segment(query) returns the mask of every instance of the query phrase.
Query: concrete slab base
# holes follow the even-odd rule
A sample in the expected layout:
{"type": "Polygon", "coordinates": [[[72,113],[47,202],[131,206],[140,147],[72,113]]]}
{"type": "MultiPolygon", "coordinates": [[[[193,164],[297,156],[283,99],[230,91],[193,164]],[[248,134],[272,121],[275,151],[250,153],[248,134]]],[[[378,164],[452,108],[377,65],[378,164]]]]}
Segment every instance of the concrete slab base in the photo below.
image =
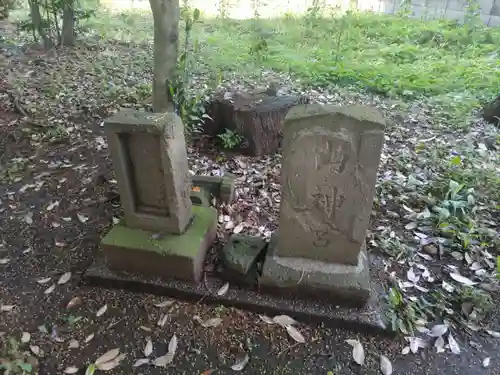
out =
{"type": "Polygon", "coordinates": [[[207,276],[202,283],[197,283],[175,280],[167,280],[163,278],[111,270],[106,264],[102,251],[96,258],[91,266],[84,274],[83,281],[88,285],[123,289],[136,292],[160,295],[195,302],[201,302],[212,305],[224,305],[270,316],[285,314],[305,323],[322,324],[332,327],[336,327],[366,334],[381,334],[392,336],[392,331],[383,322],[380,301],[375,297],[379,293],[372,293],[372,298],[362,309],[337,307],[333,304],[322,299],[315,301],[288,296],[282,296],[274,294],[265,294],[255,290],[230,284],[229,290],[224,296],[219,296],[215,293],[226,281],[216,277],[207,276]]]}
{"type": "Polygon", "coordinates": [[[170,234],[154,233],[139,229],[129,228],[123,223],[116,224],[107,235],[101,240],[101,248],[106,260],[106,265],[111,269],[141,273],[145,275],[152,275],[197,282],[201,280],[203,264],[207,250],[211,247],[216,237],[217,223],[217,211],[213,208],[209,207],[193,206],[193,218],[191,223],[183,234],[170,234]]]}
{"type": "Polygon", "coordinates": [[[277,235],[275,234],[269,243],[259,282],[262,290],[281,295],[285,294],[295,296],[299,295],[305,298],[310,298],[317,300],[328,301],[336,305],[355,307],[362,307],[369,301],[371,291],[370,284],[369,263],[367,255],[364,249],[360,252],[358,265],[354,266],[334,264],[300,258],[292,258],[276,256],[275,251],[277,244],[277,235]]]}

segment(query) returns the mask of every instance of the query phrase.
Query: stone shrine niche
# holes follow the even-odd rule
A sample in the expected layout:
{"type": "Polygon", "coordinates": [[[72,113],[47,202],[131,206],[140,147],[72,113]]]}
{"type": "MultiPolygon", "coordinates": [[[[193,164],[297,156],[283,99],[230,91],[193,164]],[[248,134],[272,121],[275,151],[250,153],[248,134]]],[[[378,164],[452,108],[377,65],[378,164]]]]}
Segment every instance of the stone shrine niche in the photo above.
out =
{"type": "Polygon", "coordinates": [[[168,193],[166,184],[152,184],[151,180],[156,181],[164,179],[161,161],[161,151],[160,138],[151,134],[140,134],[134,135],[126,134],[122,134],[119,138],[128,157],[127,168],[129,177],[133,191],[133,196],[135,208],[138,213],[150,214],[161,216],[169,216],[170,212],[168,205],[167,198],[168,193]]]}

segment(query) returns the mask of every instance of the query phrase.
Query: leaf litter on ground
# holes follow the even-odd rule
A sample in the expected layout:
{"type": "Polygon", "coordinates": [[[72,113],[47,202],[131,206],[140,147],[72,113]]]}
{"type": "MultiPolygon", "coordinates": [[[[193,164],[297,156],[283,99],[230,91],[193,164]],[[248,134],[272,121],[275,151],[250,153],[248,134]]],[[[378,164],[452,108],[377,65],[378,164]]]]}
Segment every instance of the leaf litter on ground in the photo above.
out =
{"type": "Polygon", "coordinates": [[[159,367],[165,367],[172,363],[176,353],[178,344],[177,338],[178,337],[174,334],[170,340],[169,342],[168,349],[167,353],[165,355],[155,358],[152,362],[154,366],[159,367]]]}

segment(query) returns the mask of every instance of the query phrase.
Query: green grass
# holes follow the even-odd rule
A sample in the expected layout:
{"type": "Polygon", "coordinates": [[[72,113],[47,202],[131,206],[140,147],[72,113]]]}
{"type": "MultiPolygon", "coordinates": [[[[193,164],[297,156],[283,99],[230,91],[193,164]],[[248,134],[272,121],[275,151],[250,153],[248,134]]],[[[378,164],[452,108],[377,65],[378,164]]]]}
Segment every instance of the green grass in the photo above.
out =
{"type": "MultiPolygon", "coordinates": [[[[423,99],[439,107],[441,112],[448,120],[465,122],[466,115],[483,101],[491,99],[500,89],[500,28],[494,28],[458,26],[455,22],[441,20],[425,21],[394,15],[381,15],[366,13],[353,13],[338,17],[317,18],[288,16],[270,20],[222,20],[205,18],[196,24],[193,33],[193,39],[199,46],[198,53],[199,68],[213,71],[236,72],[244,75],[257,72],[263,67],[293,74],[305,84],[324,86],[332,84],[343,86],[353,86],[359,89],[408,100],[423,99]],[[266,46],[255,55],[250,50],[265,39],[266,46]]],[[[101,12],[87,25],[99,31],[104,38],[143,42],[152,39],[152,17],[148,12],[113,15],[101,12]]]]}

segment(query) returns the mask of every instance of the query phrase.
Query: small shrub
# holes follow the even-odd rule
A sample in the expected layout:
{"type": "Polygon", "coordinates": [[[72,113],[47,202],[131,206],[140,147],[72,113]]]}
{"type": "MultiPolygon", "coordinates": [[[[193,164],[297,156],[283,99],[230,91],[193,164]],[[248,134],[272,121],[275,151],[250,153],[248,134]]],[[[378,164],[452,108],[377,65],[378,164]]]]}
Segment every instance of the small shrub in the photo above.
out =
{"type": "Polygon", "coordinates": [[[240,144],[243,139],[243,137],[235,132],[231,130],[226,128],[224,132],[225,133],[218,134],[217,136],[220,141],[222,145],[225,149],[232,149],[240,145],[240,144]]]}

